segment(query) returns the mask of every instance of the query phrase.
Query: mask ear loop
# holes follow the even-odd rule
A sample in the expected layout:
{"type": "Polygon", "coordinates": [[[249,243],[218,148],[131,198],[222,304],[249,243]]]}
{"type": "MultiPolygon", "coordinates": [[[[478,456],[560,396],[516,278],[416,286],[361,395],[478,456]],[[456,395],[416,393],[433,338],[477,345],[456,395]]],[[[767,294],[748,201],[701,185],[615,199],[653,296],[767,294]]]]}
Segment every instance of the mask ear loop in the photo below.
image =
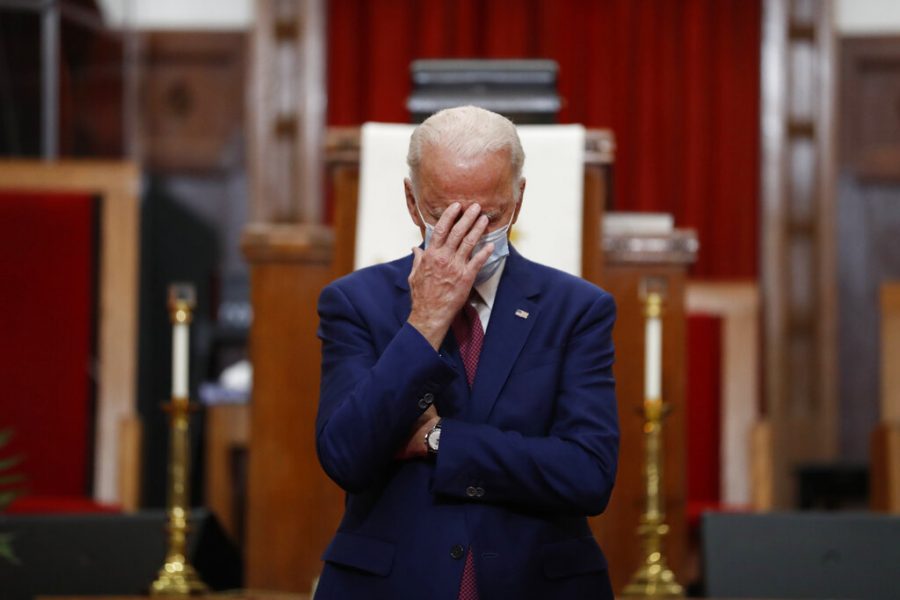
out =
{"type": "Polygon", "coordinates": [[[427,228],[429,224],[427,222],[424,218],[423,213],[422,213],[418,202],[418,198],[415,198],[415,202],[414,202],[417,212],[418,215],[424,226],[427,228]]]}

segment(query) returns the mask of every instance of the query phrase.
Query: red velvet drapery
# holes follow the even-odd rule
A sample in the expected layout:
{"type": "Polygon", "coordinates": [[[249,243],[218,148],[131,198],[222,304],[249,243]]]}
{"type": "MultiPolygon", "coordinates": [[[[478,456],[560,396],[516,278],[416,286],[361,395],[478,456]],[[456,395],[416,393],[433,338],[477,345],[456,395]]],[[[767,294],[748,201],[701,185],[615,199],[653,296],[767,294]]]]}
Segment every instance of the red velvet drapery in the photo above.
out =
{"type": "Polygon", "coordinates": [[[23,462],[11,470],[27,478],[21,486],[31,496],[74,499],[89,497],[92,418],[92,388],[95,282],[95,200],[91,195],[66,193],[30,193],[5,190],[0,191],[0,333],[0,429],[13,428],[13,438],[0,454],[0,460],[19,456],[23,462]]]}
{"type": "Polygon", "coordinates": [[[700,516],[704,510],[720,508],[721,494],[721,403],[722,319],[716,316],[704,314],[692,314],[687,320],[687,346],[686,429],[685,433],[687,461],[687,510],[690,526],[698,526],[700,516]]]}
{"type": "Polygon", "coordinates": [[[618,143],[615,182],[615,209],[674,213],[677,226],[696,228],[701,242],[700,258],[692,274],[697,277],[738,278],[757,276],[760,0],[332,0],[329,5],[329,117],[330,125],[356,125],[368,120],[407,122],[405,104],[410,88],[408,65],[415,58],[462,57],[493,58],[552,58],[560,63],[560,91],[566,102],[560,121],[614,129],[618,143]]]}

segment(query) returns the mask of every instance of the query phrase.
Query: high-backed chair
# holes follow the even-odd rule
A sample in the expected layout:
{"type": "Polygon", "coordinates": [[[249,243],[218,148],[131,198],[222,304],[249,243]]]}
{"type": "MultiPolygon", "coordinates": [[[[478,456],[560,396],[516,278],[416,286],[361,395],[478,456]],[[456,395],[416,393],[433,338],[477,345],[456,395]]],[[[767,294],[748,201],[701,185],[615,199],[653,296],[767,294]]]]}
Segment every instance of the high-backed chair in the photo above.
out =
{"type": "Polygon", "coordinates": [[[0,367],[4,388],[0,401],[0,429],[11,426],[16,433],[7,451],[26,457],[21,467],[31,494],[13,507],[22,510],[91,510],[94,501],[128,509],[138,508],[140,426],[136,415],[135,390],[137,339],[138,170],[131,163],[80,161],[1,161],[0,170],[0,272],[3,282],[2,303],[4,342],[0,367]]]}

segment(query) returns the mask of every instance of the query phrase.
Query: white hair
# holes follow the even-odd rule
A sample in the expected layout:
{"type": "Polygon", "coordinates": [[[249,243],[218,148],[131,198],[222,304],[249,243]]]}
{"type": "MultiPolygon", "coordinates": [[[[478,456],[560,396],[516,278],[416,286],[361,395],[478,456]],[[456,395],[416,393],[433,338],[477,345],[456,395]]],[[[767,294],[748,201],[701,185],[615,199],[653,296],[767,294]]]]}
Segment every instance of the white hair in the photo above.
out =
{"type": "Polygon", "coordinates": [[[416,127],[411,136],[407,158],[411,182],[417,188],[417,177],[423,149],[429,146],[441,148],[462,159],[474,159],[505,150],[509,152],[513,184],[520,182],[525,155],[515,125],[504,116],[475,106],[462,106],[442,110],[432,115],[422,123],[416,127]]]}

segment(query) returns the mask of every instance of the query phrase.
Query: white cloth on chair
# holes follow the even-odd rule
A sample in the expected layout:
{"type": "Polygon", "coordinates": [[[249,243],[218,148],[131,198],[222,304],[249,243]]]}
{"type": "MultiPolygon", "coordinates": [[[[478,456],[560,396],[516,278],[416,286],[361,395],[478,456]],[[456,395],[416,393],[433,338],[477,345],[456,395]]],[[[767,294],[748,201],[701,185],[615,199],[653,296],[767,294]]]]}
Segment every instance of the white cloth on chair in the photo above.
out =
{"type": "MultiPolygon", "coordinates": [[[[581,125],[524,125],[517,127],[526,156],[524,174],[527,180],[523,209],[512,233],[512,242],[526,258],[581,276],[583,197],[583,171],[585,131],[581,125]]],[[[406,209],[402,180],[408,175],[406,156],[413,125],[374,123],[365,123],[361,132],[361,167],[355,255],[355,269],[397,258],[421,242],[421,236],[412,223],[406,209]]]]}

